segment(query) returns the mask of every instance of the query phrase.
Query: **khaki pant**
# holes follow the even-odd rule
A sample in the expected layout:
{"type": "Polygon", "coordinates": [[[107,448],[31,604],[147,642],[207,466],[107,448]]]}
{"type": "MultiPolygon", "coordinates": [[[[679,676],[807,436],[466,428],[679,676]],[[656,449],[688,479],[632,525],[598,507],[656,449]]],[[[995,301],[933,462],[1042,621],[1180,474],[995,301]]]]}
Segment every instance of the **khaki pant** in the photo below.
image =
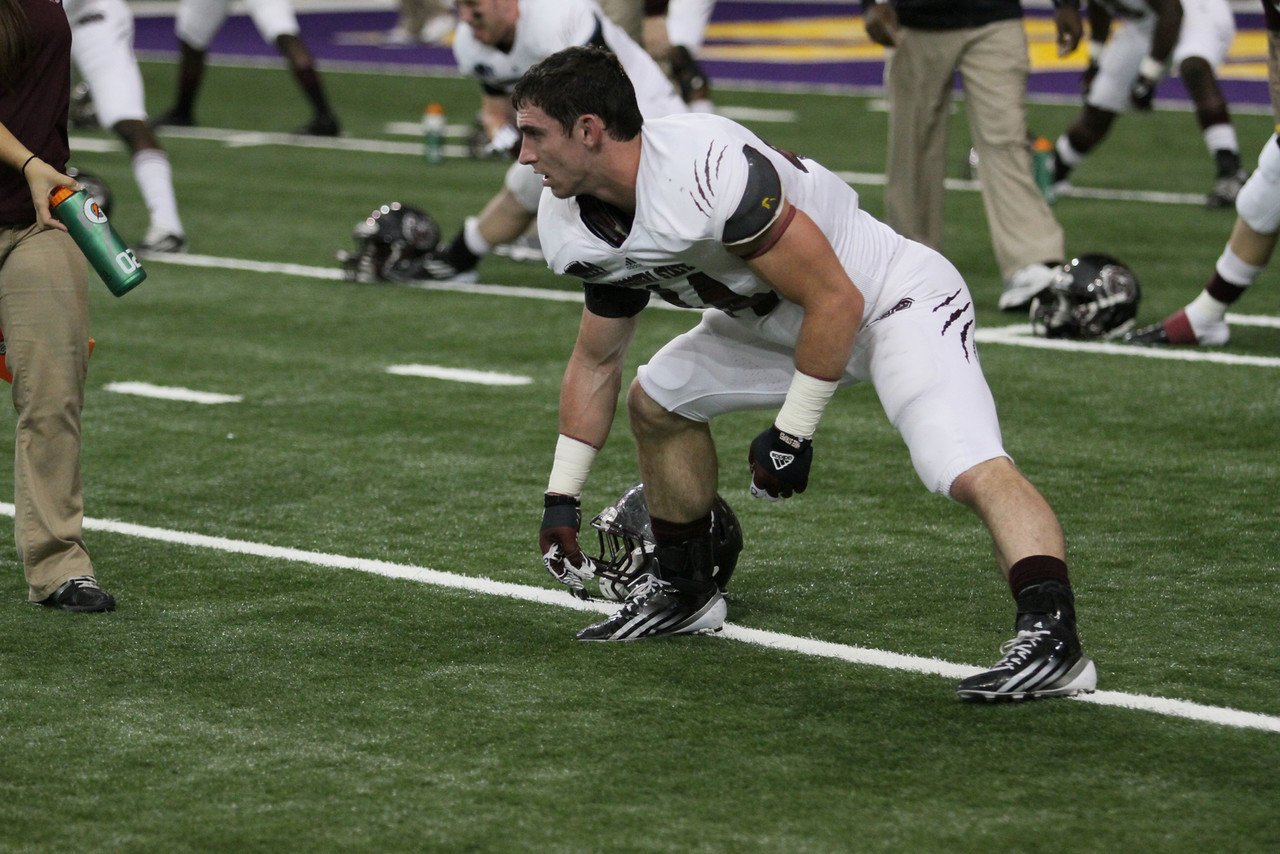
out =
{"type": "Polygon", "coordinates": [[[23,227],[0,227],[0,329],[4,336],[7,366],[13,375],[12,399],[17,416],[15,448],[15,540],[33,602],[49,597],[67,578],[94,574],[82,536],[83,503],[80,466],[81,421],[88,356],[88,271],[86,261],[70,237],[60,230],[35,225],[23,227]]]}
{"type": "Polygon", "coordinates": [[[621,28],[638,44],[643,45],[644,3],[640,0],[599,0],[599,5],[606,16],[621,28]]]}
{"type": "Polygon", "coordinates": [[[960,72],[988,223],[999,269],[1006,281],[1017,270],[1031,263],[1065,260],[1063,232],[1034,181],[1026,141],[1025,95],[1029,70],[1028,47],[1021,20],[1009,20],[978,27],[944,31],[901,29],[899,46],[891,55],[886,66],[886,86],[889,103],[889,148],[887,161],[886,216],[888,224],[904,235],[941,251],[943,244],[944,181],[946,176],[946,139],[954,72],[960,72]]]}

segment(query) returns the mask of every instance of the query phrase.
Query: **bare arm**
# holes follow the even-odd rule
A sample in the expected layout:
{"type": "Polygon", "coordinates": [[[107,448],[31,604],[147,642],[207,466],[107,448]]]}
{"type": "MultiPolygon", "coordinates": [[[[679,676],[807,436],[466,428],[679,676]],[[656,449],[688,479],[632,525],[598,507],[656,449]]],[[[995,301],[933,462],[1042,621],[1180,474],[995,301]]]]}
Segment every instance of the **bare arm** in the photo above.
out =
{"type": "Polygon", "coordinates": [[[513,125],[515,120],[515,114],[509,97],[504,95],[491,95],[486,93],[482,97],[479,117],[486,133],[490,139],[504,126],[513,125]]]}
{"type": "Polygon", "coordinates": [[[1180,0],[1146,0],[1157,17],[1149,56],[1167,66],[1170,60],[1181,30],[1183,11],[1180,0]]]}
{"type": "Polygon", "coordinates": [[[598,448],[602,447],[610,432],[620,392],[626,351],[634,335],[639,318],[605,318],[584,309],[577,340],[567,365],[561,387],[559,414],[559,433],[598,448]]]}
{"type": "Polygon", "coordinates": [[[65,186],[79,189],[80,185],[73,179],[58,171],[38,157],[34,157],[28,148],[20,141],[0,122],[0,160],[17,171],[21,171],[28,183],[39,223],[66,231],[66,227],[52,215],[49,205],[49,195],[56,187],[65,186]]]}
{"type": "Polygon", "coordinates": [[[782,213],[766,233],[741,250],[744,256],[772,242],[767,251],[746,261],[752,271],[769,283],[780,296],[803,307],[804,314],[795,352],[795,369],[813,377],[835,381],[844,374],[861,321],[864,308],[864,297],[848,276],[825,235],[807,215],[787,202],[782,213]],[[794,209],[794,218],[787,214],[794,209]]]}
{"type": "Polygon", "coordinates": [[[897,47],[899,40],[899,21],[894,7],[888,2],[873,2],[873,0],[864,0],[864,26],[870,39],[874,42],[885,47],[897,47]]]}
{"type": "Polygon", "coordinates": [[[1089,2],[1087,16],[1089,23],[1090,39],[1100,44],[1108,42],[1112,20],[1109,13],[1098,2],[1089,2]]]}

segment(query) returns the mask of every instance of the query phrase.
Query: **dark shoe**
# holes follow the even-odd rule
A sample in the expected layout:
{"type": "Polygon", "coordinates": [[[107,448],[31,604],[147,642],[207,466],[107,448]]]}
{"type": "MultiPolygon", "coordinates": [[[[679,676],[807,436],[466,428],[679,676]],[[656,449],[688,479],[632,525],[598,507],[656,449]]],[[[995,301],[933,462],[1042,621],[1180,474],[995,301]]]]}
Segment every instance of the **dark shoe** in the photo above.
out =
{"type": "Polygon", "coordinates": [[[153,128],[168,127],[192,127],[196,125],[192,114],[179,111],[175,108],[170,110],[159,116],[152,119],[150,123],[153,128]]]}
{"type": "Polygon", "coordinates": [[[1060,266],[1056,263],[1045,262],[1030,264],[1016,271],[1004,284],[998,305],[1002,311],[1026,311],[1035,296],[1047,288],[1057,273],[1060,266]]]}
{"type": "Polygon", "coordinates": [[[417,262],[410,278],[417,280],[426,280],[461,283],[474,283],[479,277],[474,265],[465,267],[449,259],[445,246],[427,253],[417,262]]]}
{"type": "Polygon", "coordinates": [[[1213,187],[1206,197],[1205,206],[1210,209],[1220,209],[1229,208],[1234,209],[1237,196],[1244,183],[1249,178],[1249,173],[1241,169],[1232,174],[1218,177],[1215,181],[1213,187]]]}
{"type": "Polygon", "coordinates": [[[1016,637],[1004,643],[1001,649],[1003,657],[991,670],[964,679],[957,688],[957,695],[964,700],[1008,701],[1052,697],[1065,697],[1095,691],[1097,679],[1095,663],[1083,655],[1078,637],[1067,622],[1042,615],[1042,619],[1021,625],[1016,637]]]}
{"type": "Polygon", "coordinates": [[[1184,309],[1177,312],[1161,322],[1129,333],[1124,336],[1122,343],[1141,346],[1168,346],[1172,345],[1191,346],[1207,345],[1216,346],[1225,345],[1230,339],[1230,327],[1225,321],[1209,325],[1198,335],[1192,328],[1184,309]]]}
{"type": "Polygon", "coordinates": [[[713,582],[691,590],[684,590],[653,575],[646,575],[632,588],[622,608],[610,618],[586,628],[576,636],[579,641],[624,641],[684,634],[713,634],[722,630],[727,608],[724,598],[713,582]]]}
{"type": "Polygon", "coordinates": [[[144,239],[132,248],[135,254],[141,257],[159,254],[179,254],[187,252],[188,242],[184,235],[159,231],[148,230],[144,239]]]}
{"type": "Polygon", "coordinates": [[[294,131],[299,135],[335,137],[340,135],[340,126],[335,116],[329,113],[316,115],[310,123],[294,131]]]}
{"type": "Polygon", "coordinates": [[[39,603],[44,606],[79,613],[114,611],[116,602],[113,596],[100,588],[95,578],[91,576],[80,576],[69,579],[60,586],[56,592],[39,603]]]}

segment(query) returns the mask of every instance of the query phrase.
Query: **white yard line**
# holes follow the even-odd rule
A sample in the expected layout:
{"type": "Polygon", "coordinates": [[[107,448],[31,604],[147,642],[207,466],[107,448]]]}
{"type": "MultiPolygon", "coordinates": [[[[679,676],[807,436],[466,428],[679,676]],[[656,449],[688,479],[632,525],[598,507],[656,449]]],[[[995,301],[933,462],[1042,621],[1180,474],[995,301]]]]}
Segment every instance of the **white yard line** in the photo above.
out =
{"type": "Polygon", "coordinates": [[[532,384],[533,380],[529,377],[502,373],[442,367],[430,365],[408,364],[406,365],[393,365],[386,368],[386,372],[395,375],[438,379],[468,383],[497,386],[515,386],[532,384]]]}
{"type": "MultiPolygon", "coordinates": [[[[580,601],[563,590],[509,583],[451,573],[418,566],[318,552],[132,524],[122,521],[84,518],[84,529],[198,548],[249,555],[409,580],[441,587],[590,612],[611,613],[618,606],[614,603],[580,601]]],[[[934,659],[805,638],[726,624],[722,636],[726,639],[809,656],[957,680],[981,672],[982,668],[934,659]]],[[[1102,691],[1074,698],[1080,702],[1119,707],[1236,728],[1280,733],[1280,717],[1166,698],[1112,691],[1102,691]]],[[[14,505],[0,502],[0,514],[12,517],[14,505]]]]}
{"type": "MultiPolygon", "coordinates": [[[[1014,324],[979,330],[976,337],[979,342],[1001,344],[1062,351],[1087,352],[1155,359],[1278,368],[1280,364],[1280,357],[1247,356],[1193,348],[1142,347],[1113,343],[1040,338],[1032,335],[1030,324],[1014,324]]],[[[1280,327],[1280,318],[1248,315],[1228,315],[1228,320],[1246,325],[1280,327]]]]}
{"type": "Polygon", "coordinates": [[[128,381],[107,383],[103,390],[118,393],[160,399],[195,403],[208,405],[241,402],[242,396],[199,391],[178,387],[159,386],[144,382],[128,381]]]}

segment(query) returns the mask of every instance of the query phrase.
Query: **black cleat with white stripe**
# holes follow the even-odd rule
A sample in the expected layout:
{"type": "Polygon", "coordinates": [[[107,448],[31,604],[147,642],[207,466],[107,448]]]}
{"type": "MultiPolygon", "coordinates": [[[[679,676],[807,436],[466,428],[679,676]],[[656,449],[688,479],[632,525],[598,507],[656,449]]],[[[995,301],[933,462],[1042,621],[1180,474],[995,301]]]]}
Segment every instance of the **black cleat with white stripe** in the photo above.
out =
{"type": "Polygon", "coordinates": [[[704,585],[674,584],[652,575],[645,575],[632,588],[620,610],[608,619],[588,627],[577,634],[577,639],[585,641],[626,641],[685,634],[713,634],[722,630],[727,608],[724,597],[714,582],[704,585]]]}
{"type": "Polygon", "coordinates": [[[957,688],[957,695],[965,701],[1016,701],[1039,698],[1073,696],[1080,693],[1090,693],[1096,688],[1097,674],[1093,661],[1084,656],[1077,634],[1067,622],[1045,614],[1036,614],[1020,620],[1017,636],[1001,645],[1003,657],[992,669],[964,679],[957,688]]]}

